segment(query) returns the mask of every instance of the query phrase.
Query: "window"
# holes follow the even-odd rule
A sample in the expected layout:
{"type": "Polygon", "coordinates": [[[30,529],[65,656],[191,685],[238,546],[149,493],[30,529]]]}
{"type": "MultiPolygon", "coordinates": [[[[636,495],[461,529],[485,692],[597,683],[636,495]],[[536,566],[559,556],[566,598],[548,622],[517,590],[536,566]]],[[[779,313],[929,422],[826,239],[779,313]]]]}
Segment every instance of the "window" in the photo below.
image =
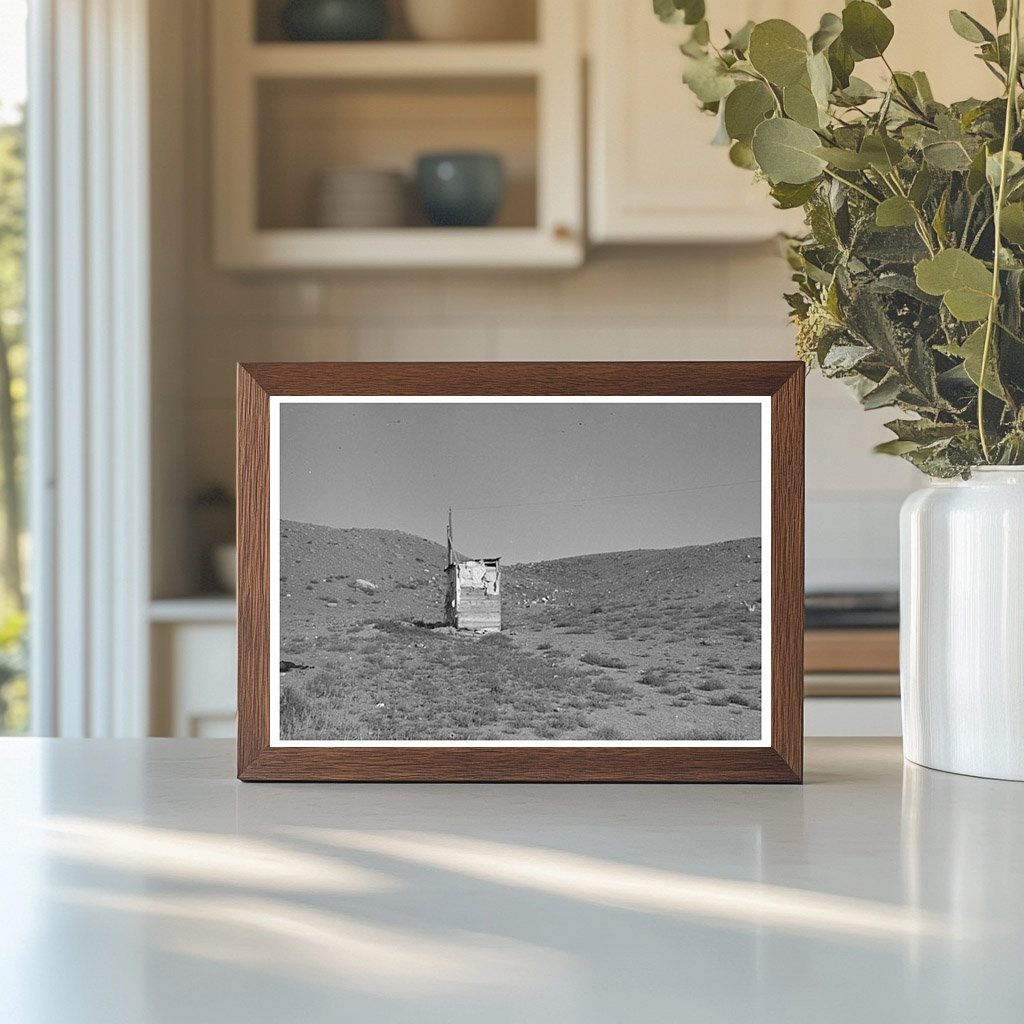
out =
{"type": "Polygon", "coordinates": [[[0,735],[26,732],[29,725],[29,700],[25,645],[27,620],[26,567],[29,550],[25,521],[25,441],[27,412],[25,314],[25,210],[26,0],[0,0],[0,735]]]}

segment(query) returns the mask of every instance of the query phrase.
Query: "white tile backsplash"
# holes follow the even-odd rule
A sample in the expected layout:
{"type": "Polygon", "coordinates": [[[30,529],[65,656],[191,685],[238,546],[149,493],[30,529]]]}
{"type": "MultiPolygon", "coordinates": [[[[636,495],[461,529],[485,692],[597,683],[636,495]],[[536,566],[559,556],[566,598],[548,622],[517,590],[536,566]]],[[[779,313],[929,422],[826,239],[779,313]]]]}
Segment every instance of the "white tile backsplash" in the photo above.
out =
{"type": "MultiPolygon", "coordinates": [[[[713,247],[682,250],[671,248],[600,253],[593,262],[571,273],[467,272],[360,273],[342,276],[233,278],[213,270],[198,253],[188,276],[187,345],[191,370],[186,381],[190,461],[197,485],[212,479],[230,480],[233,466],[232,413],[235,362],[250,360],[421,360],[792,359],[793,335],[780,294],[787,286],[787,269],[771,248],[713,247]]],[[[897,581],[898,507],[917,482],[915,471],[902,461],[872,454],[872,446],[885,438],[886,411],[866,415],[842,385],[810,376],[807,397],[807,581],[812,589],[893,587],[897,581]]]]}

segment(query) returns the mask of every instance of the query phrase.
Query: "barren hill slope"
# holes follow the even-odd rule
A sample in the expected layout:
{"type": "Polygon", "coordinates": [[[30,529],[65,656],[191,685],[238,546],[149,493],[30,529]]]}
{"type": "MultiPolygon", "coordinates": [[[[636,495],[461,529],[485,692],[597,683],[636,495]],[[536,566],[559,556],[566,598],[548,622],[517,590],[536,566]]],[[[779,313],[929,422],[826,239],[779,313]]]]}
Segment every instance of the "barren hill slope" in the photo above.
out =
{"type": "Polygon", "coordinates": [[[281,522],[281,657],[296,667],[282,678],[292,738],[587,738],[606,731],[609,738],[751,737],[760,720],[760,540],[748,539],[685,548],[604,553],[504,567],[502,577],[502,634],[488,638],[442,628],[446,551],[442,545],[398,531],[332,528],[293,522],[281,522]]]}

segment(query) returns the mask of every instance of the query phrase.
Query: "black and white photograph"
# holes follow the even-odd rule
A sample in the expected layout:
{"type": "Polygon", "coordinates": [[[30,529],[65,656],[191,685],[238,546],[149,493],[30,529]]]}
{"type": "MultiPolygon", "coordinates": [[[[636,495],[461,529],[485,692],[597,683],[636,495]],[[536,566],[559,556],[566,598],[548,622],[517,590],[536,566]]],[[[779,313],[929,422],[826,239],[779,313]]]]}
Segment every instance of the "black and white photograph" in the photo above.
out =
{"type": "Polygon", "coordinates": [[[274,745],[425,744],[614,744],[763,745],[770,735],[768,538],[767,402],[761,398],[567,399],[288,398],[271,402],[271,738],[274,745]]]}

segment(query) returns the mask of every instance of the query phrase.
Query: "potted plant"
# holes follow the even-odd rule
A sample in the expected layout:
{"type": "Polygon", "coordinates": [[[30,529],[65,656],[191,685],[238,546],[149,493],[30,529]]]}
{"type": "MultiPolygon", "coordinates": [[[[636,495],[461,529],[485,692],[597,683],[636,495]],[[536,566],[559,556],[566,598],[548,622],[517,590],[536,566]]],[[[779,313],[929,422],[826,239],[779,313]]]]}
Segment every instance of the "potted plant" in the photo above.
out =
{"type": "Polygon", "coordinates": [[[988,25],[960,11],[948,12],[951,25],[993,73],[992,97],[939,103],[924,73],[892,68],[885,55],[894,33],[886,0],[852,0],[838,14],[825,13],[810,36],[779,18],[745,25],[713,42],[703,0],[653,0],[662,21],[690,25],[683,79],[718,125],[717,141],[728,145],[730,160],[767,180],[779,208],[803,207],[808,232],[786,241],[796,289],[788,297],[800,356],[808,366],[848,385],[867,409],[891,407],[901,413],[887,425],[895,437],[877,450],[909,461],[930,478],[929,485],[909,498],[901,514],[901,675],[905,756],[923,765],[969,774],[1024,780],[1024,154],[1021,114],[1020,0],[995,0],[988,25]],[[867,60],[884,65],[888,86],[875,90],[856,73],[867,60]]]}

